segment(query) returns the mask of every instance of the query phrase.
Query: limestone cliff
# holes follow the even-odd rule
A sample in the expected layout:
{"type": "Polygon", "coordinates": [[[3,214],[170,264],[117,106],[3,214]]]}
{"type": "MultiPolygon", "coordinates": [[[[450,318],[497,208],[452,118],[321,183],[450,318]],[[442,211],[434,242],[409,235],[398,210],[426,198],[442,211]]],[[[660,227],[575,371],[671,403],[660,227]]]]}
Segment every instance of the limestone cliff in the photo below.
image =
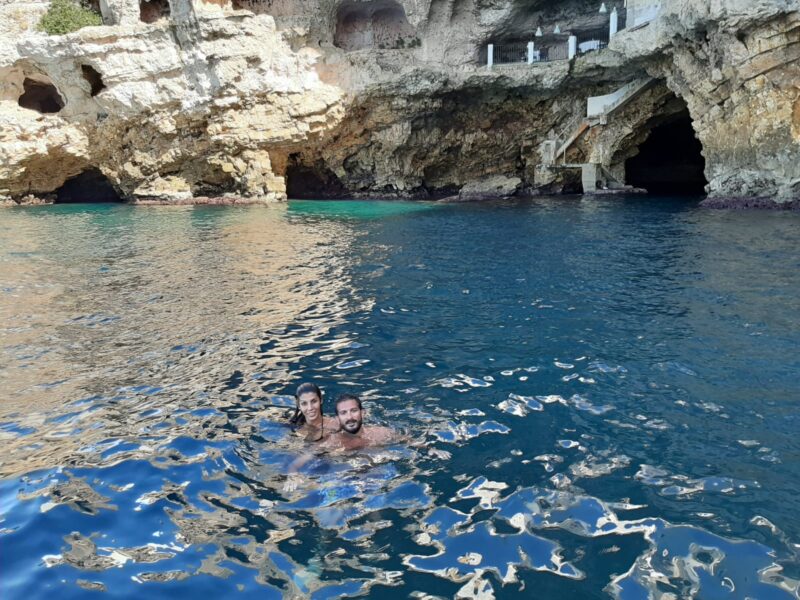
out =
{"type": "Polygon", "coordinates": [[[47,3],[0,2],[0,199],[51,198],[77,177],[101,173],[125,200],[182,202],[208,196],[275,201],[290,196],[430,197],[460,193],[462,198],[581,189],[581,165],[596,165],[599,182],[636,180],[635,169],[658,173],[646,145],[682,118],[699,141],[705,188],[712,197],[765,197],[785,202],[800,197],[800,11],[795,0],[675,0],[661,3],[630,0],[627,16],[617,1],[624,23],[607,45],[598,41],[609,27],[609,14],[597,12],[600,3],[583,0],[308,0],[100,0],[105,25],[52,38],[34,29],[47,3]],[[567,32],[591,51],[569,58],[567,32]],[[489,43],[501,53],[492,69],[486,66],[489,43]],[[615,101],[591,116],[591,105],[605,98],[615,101]]]}

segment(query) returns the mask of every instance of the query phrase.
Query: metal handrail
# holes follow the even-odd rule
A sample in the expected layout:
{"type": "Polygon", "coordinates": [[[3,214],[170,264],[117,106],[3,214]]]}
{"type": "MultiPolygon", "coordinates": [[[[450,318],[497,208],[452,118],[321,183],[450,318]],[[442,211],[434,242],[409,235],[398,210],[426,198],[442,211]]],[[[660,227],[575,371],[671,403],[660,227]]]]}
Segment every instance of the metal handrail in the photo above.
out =
{"type": "Polygon", "coordinates": [[[598,51],[607,48],[608,44],[608,36],[601,37],[585,38],[583,39],[579,38],[577,44],[578,54],[584,54],[593,51],[598,51]],[[591,42],[597,42],[597,47],[583,50],[582,51],[581,46],[591,42]]]}
{"type": "MultiPolygon", "coordinates": [[[[528,54],[528,43],[511,43],[509,44],[493,44],[493,62],[495,65],[527,63],[529,59],[528,54]]],[[[560,43],[535,48],[532,62],[536,63],[543,62],[548,62],[560,60],[568,60],[569,48],[567,43],[560,43]]],[[[485,63],[485,55],[483,52],[480,62],[485,63]]]]}
{"type": "MultiPolygon", "coordinates": [[[[555,138],[554,157],[554,164],[557,164],[558,158],[558,151],[585,120],[584,116],[579,114],[571,120],[566,127],[562,129],[561,135],[555,138]]],[[[568,148],[563,149],[562,164],[566,164],[566,152],[568,148]]]]}
{"type": "Polygon", "coordinates": [[[527,44],[521,43],[510,43],[512,44],[494,45],[494,63],[499,64],[526,63],[528,60],[528,48],[527,44]]]}

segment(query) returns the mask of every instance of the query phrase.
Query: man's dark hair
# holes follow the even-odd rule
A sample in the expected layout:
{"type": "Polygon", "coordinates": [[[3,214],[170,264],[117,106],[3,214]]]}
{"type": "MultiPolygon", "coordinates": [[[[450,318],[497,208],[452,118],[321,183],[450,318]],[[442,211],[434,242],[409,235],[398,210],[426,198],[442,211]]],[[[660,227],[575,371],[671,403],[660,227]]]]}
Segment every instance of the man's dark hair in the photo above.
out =
{"type": "Polygon", "coordinates": [[[295,411],[289,421],[293,427],[301,427],[306,424],[305,418],[299,408],[299,399],[301,395],[311,392],[316,394],[322,404],[323,400],[323,395],[321,389],[315,384],[310,382],[306,382],[299,385],[295,393],[295,398],[298,403],[295,408],[295,411]]]}
{"type": "Polygon", "coordinates": [[[346,393],[340,395],[336,398],[335,405],[335,411],[338,412],[338,405],[346,401],[354,401],[357,403],[359,410],[363,409],[361,400],[358,396],[351,394],[346,393]]]}

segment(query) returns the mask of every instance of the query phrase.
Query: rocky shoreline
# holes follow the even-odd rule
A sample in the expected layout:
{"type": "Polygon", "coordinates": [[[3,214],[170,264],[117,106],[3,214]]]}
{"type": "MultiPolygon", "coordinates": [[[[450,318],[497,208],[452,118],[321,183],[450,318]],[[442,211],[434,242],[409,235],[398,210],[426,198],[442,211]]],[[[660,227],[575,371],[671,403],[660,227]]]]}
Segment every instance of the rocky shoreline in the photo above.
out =
{"type": "Polygon", "coordinates": [[[708,198],[700,203],[700,207],[717,210],[756,210],[779,211],[800,211],[800,199],[783,202],[778,202],[769,198],[708,198]]]}
{"type": "MultiPolygon", "coordinates": [[[[159,198],[137,198],[133,200],[120,202],[122,205],[157,207],[170,206],[249,206],[274,204],[276,200],[226,196],[218,197],[200,197],[171,200],[159,198]]],[[[712,210],[769,211],[800,211],[800,199],[786,202],[778,202],[772,199],[760,197],[752,198],[707,198],[699,203],[699,207],[712,210]]],[[[492,196],[484,197],[451,195],[435,198],[426,198],[414,197],[410,198],[370,196],[328,199],[321,199],[317,201],[355,200],[398,201],[431,201],[441,203],[471,203],[504,200],[533,200],[544,195],[492,196]]],[[[56,204],[53,198],[27,197],[16,200],[6,199],[0,201],[0,208],[40,206],[56,204]]],[[[590,196],[563,195],[565,200],[580,197],[613,198],[642,197],[642,192],[637,193],[627,193],[598,194],[590,196]]]]}
{"type": "MultiPolygon", "coordinates": [[[[242,206],[272,204],[275,200],[250,197],[236,197],[230,196],[210,197],[200,196],[198,197],[171,199],[139,197],[128,201],[122,201],[118,204],[137,206],[204,206],[208,205],[217,206],[242,206]]],[[[0,207],[6,207],[52,205],[57,203],[55,198],[27,196],[19,199],[8,199],[0,200],[0,207]]]]}

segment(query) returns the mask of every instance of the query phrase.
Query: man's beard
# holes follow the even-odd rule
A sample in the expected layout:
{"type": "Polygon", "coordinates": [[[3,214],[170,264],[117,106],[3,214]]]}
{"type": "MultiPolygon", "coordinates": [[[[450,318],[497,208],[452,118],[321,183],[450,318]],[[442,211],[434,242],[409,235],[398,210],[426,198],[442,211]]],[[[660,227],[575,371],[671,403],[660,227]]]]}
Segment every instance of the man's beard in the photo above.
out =
{"type": "Polygon", "coordinates": [[[347,432],[351,434],[356,434],[360,431],[362,427],[363,421],[359,420],[358,421],[354,420],[349,420],[351,421],[346,421],[343,425],[343,429],[347,432]]]}

